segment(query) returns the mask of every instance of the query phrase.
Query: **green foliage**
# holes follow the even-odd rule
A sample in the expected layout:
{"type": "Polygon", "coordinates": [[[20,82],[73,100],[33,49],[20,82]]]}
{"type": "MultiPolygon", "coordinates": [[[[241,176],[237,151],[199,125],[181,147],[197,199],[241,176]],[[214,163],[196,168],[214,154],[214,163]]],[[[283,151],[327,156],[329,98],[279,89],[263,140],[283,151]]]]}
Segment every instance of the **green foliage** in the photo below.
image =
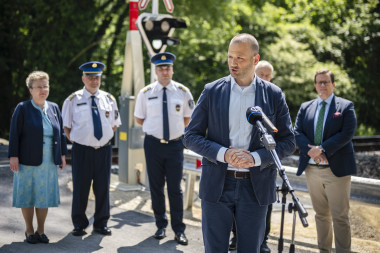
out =
{"type": "Polygon", "coordinates": [[[378,0],[359,0],[351,1],[333,0],[327,1],[319,0],[315,1],[299,0],[292,1],[288,0],[288,6],[297,17],[296,22],[302,22],[309,19],[312,25],[319,28],[322,33],[322,43],[315,43],[311,40],[306,39],[305,42],[308,43],[319,61],[323,62],[328,61],[332,61],[341,66],[353,82],[357,84],[357,88],[352,96],[347,98],[355,102],[356,109],[359,122],[373,127],[379,131],[380,127],[379,123],[380,107],[377,101],[380,95],[380,91],[377,87],[380,76],[379,68],[380,64],[380,25],[379,12],[380,6],[378,0]]]}
{"type": "Polygon", "coordinates": [[[198,98],[205,84],[229,74],[227,63],[227,52],[230,39],[242,29],[234,18],[240,11],[234,7],[237,7],[228,0],[218,1],[206,0],[204,1],[188,1],[181,3],[175,5],[176,16],[184,18],[188,25],[188,29],[180,29],[176,30],[176,36],[180,37],[181,41],[181,45],[168,49],[178,56],[175,66],[174,73],[174,79],[184,84],[190,88],[195,99],[198,98]],[[215,8],[215,12],[210,12],[210,8],[215,8]]]}
{"type": "Polygon", "coordinates": [[[371,136],[376,135],[380,132],[377,131],[372,127],[365,126],[364,124],[359,124],[356,130],[355,135],[356,136],[371,136]]]}
{"type": "MultiPolygon", "coordinates": [[[[380,39],[379,0],[233,0],[192,0],[190,1],[173,1],[175,6],[173,15],[185,19],[188,25],[188,29],[176,29],[174,36],[181,38],[181,44],[167,49],[177,55],[174,79],[188,86],[197,100],[205,84],[229,74],[227,63],[227,52],[229,43],[232,37],[239,33],[245,32],[253,34],[259,41],[261,59],[270,61],[275,69],[274,83],[281,87],[286,95],[293,121],[301,103],[316,97],[313,82],[314,73],[318,69],[327,68],[333,71],[336,77],[335,94],[354,101],[358,119],[358,134],[380,133],[379,80],[380,39]]],[[[25,86],[25,77],[33,70],[44,70],[50,74],[51,93],[49,99],[61,105],[66,97],[74,91],[83,87],[78,66],[84,62],[94,60],[105,62],[106,66],[102,80],[102,88],[119,97],[123,70],[125,41],[129,23],[129,2],[124,0],[68,0],[64,1],[42,0],[0,0],[0,79],[3,83],[3,89],[0,95],[0,136],[6,137],[13,109],[18,102],[29,98],[28,92],[25,86]]],[[[150,69],[149,58],[144,48],[145,80],[150,80],[150,69]]],[[[163,2],[159,1],[159,13],[166,13],[163,2]]],[[[145,11],[151,12],[151,2],[145,11]]]]}
{"type": "Polygon", "coordinates": [[[1,0],[0,21],[0,35],[0,77],[4,84],[4,89],[0,96],[0,112],[2,119],[0,126],[0,136],[6,134],[9,128],[10,118],[17,103],[30,98],[25,85],[25,80],[28,74],[35,70],[44,70],[50,75],[50,84],[51,88],[49,99],[61,105],[66,97],[76,90],[83,88],[81,73],[77,68],[83,63],[90,60],[105,61],[104,52],[98,54],[103,56],[96,58],[95,52],[99,52],[104,44],[101,31],[98,24],[102,24],[102,17],[109,15],[103,13],[106,6],[102,9],[98,9],[101,3],[97,3],[91,0],[83,0],[79,1],[71,0],[64,1],[40,0],[31,1],[27,0],[21,0],[9,1],[1,0]]]}

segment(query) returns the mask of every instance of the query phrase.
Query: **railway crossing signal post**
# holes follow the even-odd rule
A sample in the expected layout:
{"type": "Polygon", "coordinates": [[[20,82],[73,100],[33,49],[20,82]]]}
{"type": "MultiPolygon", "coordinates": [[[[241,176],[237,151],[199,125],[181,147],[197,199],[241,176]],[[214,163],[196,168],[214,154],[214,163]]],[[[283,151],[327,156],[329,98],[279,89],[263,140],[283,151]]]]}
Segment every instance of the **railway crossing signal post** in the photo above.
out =
{"type": "MultiPolygon", "coordinates": [[[[160,52],[164,52],[168,46],[179,44],[179,39],[172,36],[176,28],[186,28],[186,22],[180,18],[176,18],[167,14],[158,14],[158,0],[153,0],[152,9],[152,13],[144,13],[138,16],[138,9],[145,9],[150,0],[130,0],[130,28],[127,34],[126,42],[125,55],[121,93],[119,100],[122,124],[118,130],[118,137],[117,142],[119,149],[119,181],[132,185],[141,183],[147,186],[148,184],[143,144],[145,135],[142,130],[142,127],[137,124],[134,117],[135,97],[141,89],[145,86],[143,61],[142,52],[142,38],[147,49],[150,57],[160,52]]],[[[173,12],[174,6],[171,0],[163,0],[166,8],[168,12],[173,12]]],[[[155,65],[151,64],[151,83],[155,80],[154,69],[155,65]]]]}
{"type": "MultiPolygon", "coordinates": [[[[151,57],[156,54],[164,52],[168,46],[176,45],[180,43],[179,39],[172,36],[176,28],[187,28],[186,22],[183,19],[174,17],[172,15],[164,14],[158,14],[158,0],[153,0],[152,7],[152,13],[142,13],[138,18],[136,22],[137,27],[140,32],[142,38],[147,49],[149,56],[151,57]]],[[[167,11],[173,13],[174,7],[172,0],[163,0],[167,11]]],[[[145,9],[150,0],[140,0],[139,5],[140,10],[145,9]]],[[[155,65],[151,63],[151,84],[155,79],[155,65]]]]}
{"type": "Polygon", "coordinates": [[[119,107],[122,123],[118,130],[118,141],[119,153],[118,157],[119,169],[119,181],[131,185],[136,185],[139,183],[145,184],[146,177],[145,174],[145,159],[143,146],[144,134],[141,126],[137,125],[134,118],[135,94],[145,86],[143,61],[142,56],[142,43],[140,35],[135,24],[138,17],[138,0],[130,0],[130,19],[129,30],[127,34],[125,50],[125,56],[121,89],[121,95],[119,98],[119,107]]]}

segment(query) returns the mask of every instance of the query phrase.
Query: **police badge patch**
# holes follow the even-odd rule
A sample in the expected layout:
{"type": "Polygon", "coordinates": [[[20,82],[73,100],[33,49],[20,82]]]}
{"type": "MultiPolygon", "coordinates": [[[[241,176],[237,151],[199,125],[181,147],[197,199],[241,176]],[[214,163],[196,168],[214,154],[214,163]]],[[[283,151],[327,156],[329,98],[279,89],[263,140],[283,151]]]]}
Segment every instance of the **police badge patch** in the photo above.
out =
{"type": "Polygon", "coordinates": [[[191,110],[192,109],[194,108],[194,100],[190,100],[189,99],[188,104],[191,110]]]}
{"type": "Polygon", "coordinates": [[[182,105],[178,104],[176,106],[176,111],[179,112],[181,108],[181,106],[182,105]]]}
{"type": "Polygon", "coordinates": [[[117,120],[119,114],[118,110],[115,110],[115,120],[117,120]]]}
{"type": "Polygon", "coordinates": [[[110,114],[109,110],[108,112],[107,110],[105,113],[106,118],[108,118],[110,114]]]}

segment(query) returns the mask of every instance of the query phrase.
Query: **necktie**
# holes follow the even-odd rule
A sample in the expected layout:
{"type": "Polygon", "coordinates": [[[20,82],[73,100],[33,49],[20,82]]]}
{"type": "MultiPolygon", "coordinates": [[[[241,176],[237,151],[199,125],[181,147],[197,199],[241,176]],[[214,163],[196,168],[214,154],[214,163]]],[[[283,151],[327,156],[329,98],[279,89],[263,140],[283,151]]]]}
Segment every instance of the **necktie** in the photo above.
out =
{"type": "Polygon", "coordinates": [[[169,141],[169,126],[168,113],[167,102],[166,87],[163,87],[163,136],[164,140],[169,141]]]}
{"type": "Polygon", "coordinates": [[[320,145],[322,141],[323,123],[325,112],[325,108],[327,103],[324,101],[321,102],[322,106],[319,112],[316,128],[315,134],[314,137],[314,143],[317,147],[318,146],[320,145]]]}
{"type": "Polygon", "coordinates": [[[97,105],[96,104],[94,98],[96,97],[93,95],[91,96],[92,100],[92,104],[91,109],[92,107],[92,114],[94,129],[94,136],[99,140],[101,139],[102,135],[102,126],[100,117],[97,105]]]}

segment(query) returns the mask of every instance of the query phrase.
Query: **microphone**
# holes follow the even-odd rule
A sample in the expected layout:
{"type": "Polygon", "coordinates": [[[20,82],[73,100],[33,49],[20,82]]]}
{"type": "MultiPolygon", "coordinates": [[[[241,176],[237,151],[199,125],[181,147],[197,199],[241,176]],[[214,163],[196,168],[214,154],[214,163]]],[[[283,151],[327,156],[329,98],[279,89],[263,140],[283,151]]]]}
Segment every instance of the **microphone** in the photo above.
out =
{"type": "Polygon", "coordinates": [[[255,125],[257,121],[262,121],[267,129],[271,132],[277,133],[278,131],[278,130],[272,123],[259,106],[255,106],[257,107],[249,107],[246,112],[246,116],[249,123],[253,125],[255,125]]]}

